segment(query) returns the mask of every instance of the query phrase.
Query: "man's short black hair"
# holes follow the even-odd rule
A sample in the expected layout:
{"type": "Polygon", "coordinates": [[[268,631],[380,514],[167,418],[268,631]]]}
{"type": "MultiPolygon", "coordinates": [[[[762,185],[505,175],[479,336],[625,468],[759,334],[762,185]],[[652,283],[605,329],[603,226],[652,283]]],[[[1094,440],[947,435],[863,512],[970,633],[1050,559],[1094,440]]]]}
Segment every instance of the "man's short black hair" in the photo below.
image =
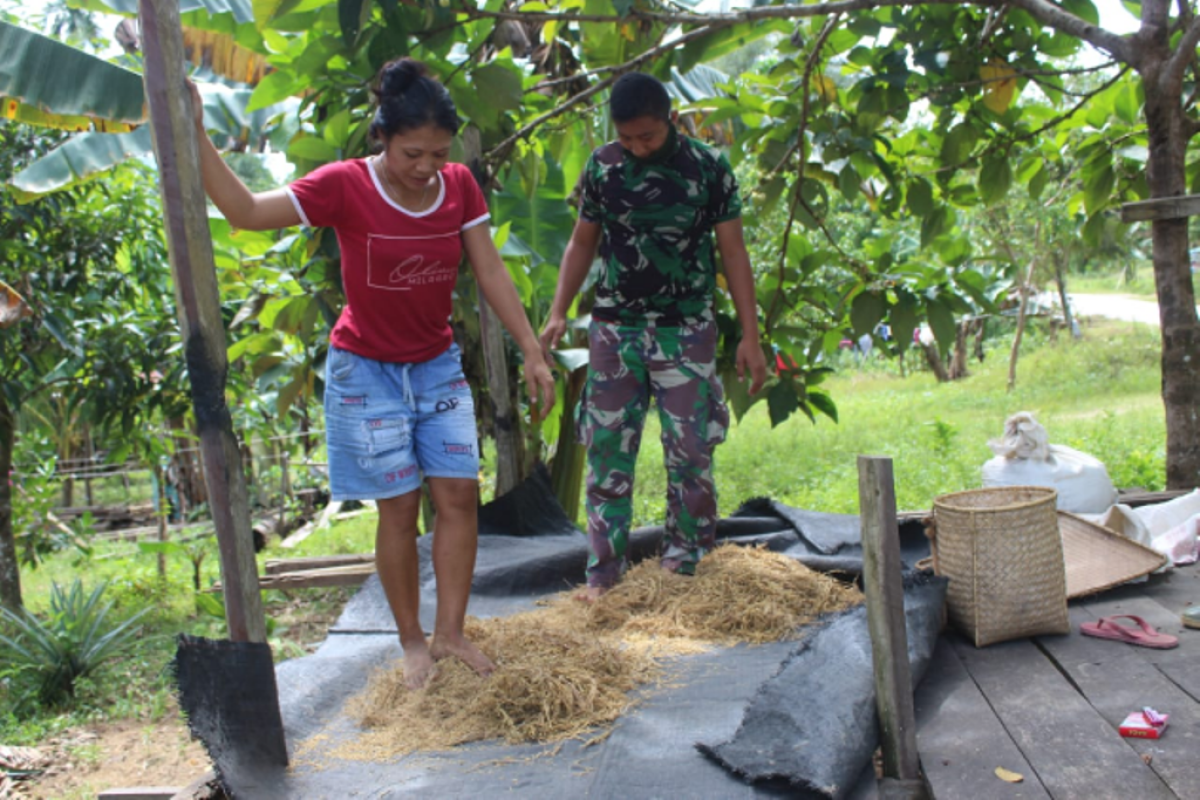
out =
{"type": "Polygon", "coordinates": [[[653,117],[670,122],[671,100],[665,87],[658,79],[643,73],[631,72],[623,75],[613,84],[610,100],[610,114],[613,121],[620,124],[644,117],[653,117]]]}

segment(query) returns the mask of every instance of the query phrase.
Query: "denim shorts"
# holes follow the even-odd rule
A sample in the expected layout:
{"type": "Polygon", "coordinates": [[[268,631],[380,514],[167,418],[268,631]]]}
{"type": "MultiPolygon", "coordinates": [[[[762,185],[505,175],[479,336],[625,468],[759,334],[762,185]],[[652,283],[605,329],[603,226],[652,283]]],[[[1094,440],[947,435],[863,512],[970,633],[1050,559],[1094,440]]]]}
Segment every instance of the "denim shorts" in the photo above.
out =
{"type": "Polygon", "coordinates": [[[384,500],[418,489],[423,477],[479,479],[479,450],[473,399],[461,366],[461,351],[455,343],[446,351],[428,362],[405,364],[379,362],[331,346],[327,357],[325,407],[331,490],[333,500],[384,500]]]}

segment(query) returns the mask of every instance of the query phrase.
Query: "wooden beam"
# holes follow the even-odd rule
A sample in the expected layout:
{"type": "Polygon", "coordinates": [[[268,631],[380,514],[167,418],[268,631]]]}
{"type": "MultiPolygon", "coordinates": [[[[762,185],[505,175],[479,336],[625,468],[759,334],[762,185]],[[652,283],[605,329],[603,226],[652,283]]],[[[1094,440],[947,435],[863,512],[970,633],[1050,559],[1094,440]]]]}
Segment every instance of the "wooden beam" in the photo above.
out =
{"type": "Polygon", "coordinates": [[[1121,208],[1121,219],[1124,223],[1182,218],[1200,215],[1200,195],[1187,195],[1154,199],[1123,204],[1121,208]]]}
{"type": "Polygon", "coordinates": [[[880,724],[883,773],[880,789],[882,798],[927,798],[920,772],[911,672],[908,655],[899,537],[891,459],[861,456],[858,460],[860,509],[862,529],[863,561],[862,577],[873,656],[877,707],[880,724]]]}
{"type": "Polygon", "coordinates": [[[232,641],[266,642],[266,629],[258,582],[247,498],[239,451],[225,397],[227,370],[225,329],[220,305],[191,99],[186,87],[179,5],[178,0],[139,0],[139,17],[143,33],[144,78],[156,157],[167,241],[208,496],[218,540],[229,634],[232,641]]]}
{"type": "MultiPolygon", "coordinates": [[[[370,562],[275,573],[262,576],[259,582],[259,589],[291,589],[359,585],[377,571],[374,562],[370,562]]],[[[220,591],[222,587],[218,581],[208,591],[220,591]]]]}
{"type": "Polygon", "coordinates": [[[263,576],[260,582],[261,589],[290,589],[361,585],[377,571],[373,563],[300,571],[263,576]]]}
{"type": "Polygon", "coordinates": [[[264,569],[267,575],[274,575],[291,572],[374,563],[375,557],[372,552],[362,554],[353,554],[281,559],[272,559],[265,562],[264,569]]]}
{"type": "Polygon", "coordinates": [[[178,787],[129,787],[104,790],[98,793],[97,800],[172,800],[180,791],[178,787]]]}

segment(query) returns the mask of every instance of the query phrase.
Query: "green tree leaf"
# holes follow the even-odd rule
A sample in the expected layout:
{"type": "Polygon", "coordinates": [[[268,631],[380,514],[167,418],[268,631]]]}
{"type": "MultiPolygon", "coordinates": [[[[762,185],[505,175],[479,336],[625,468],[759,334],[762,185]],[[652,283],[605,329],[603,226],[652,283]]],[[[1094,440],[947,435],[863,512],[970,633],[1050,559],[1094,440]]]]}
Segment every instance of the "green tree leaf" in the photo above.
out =
{"type": "Polygon", "coordinates": [[[993,205],[1006,196],[1012,183],[1013,177],[1008,158],[1004,155],[993,155],[985,160],[981,168],[979,176],[979,195],[986,205],[993,205]]]}
{"type": "Polygon", "coordinates": [[[872,291],[863,291],[855,297],[852,302],[850,316],[853,330],[856,335],[871,334],[880,321],[884,318],[887,308],[886,299],[882,292],[872,291]]]}
{"type": "Polygon", "coordinates": [[[319,137],[307,136],[295,140],[287,147],[287,153],[290,158],[325,163],[337,160],[337,151],[327,142],[319,137]]]}

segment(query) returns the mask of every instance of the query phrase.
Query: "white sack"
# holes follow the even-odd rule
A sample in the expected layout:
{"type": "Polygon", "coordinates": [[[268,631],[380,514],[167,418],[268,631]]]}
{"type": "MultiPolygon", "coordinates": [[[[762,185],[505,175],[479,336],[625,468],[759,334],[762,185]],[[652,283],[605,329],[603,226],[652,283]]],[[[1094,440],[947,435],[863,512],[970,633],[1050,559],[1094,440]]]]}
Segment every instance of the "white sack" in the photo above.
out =
{"type": "Polygon", "coordinates": [[[997,455],[982,466],[982,486],[1032,485],[1053,488],[1058,492],[1057,507],[1068,512],[1084,514],[1100,514],[1108,510],[1116,500],[1117,492],[1103,464],[1092,456],[1066,446],[1050,444],[1045,430],[1027,411],[1011,415],[1006,421],[1004,437],[987,443],[997,455]]]}

